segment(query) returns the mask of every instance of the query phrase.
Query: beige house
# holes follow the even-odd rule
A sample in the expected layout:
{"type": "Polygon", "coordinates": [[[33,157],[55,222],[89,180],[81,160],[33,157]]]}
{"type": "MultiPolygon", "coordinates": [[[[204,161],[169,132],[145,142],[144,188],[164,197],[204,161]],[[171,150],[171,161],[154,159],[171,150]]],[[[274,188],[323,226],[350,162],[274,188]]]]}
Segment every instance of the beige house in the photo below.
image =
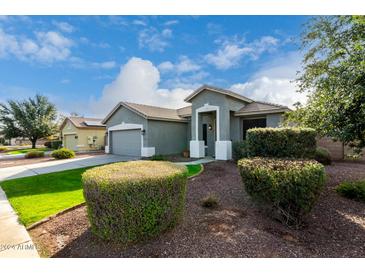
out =
{"type": "Polygon", "coordinates": [[[103,149],[105,145],[105,141],[106,127],[101,123],[102,119],[81,117],[69,117],[65,119],[60,128],[63,143],[63,147],[76,151],[80,151],[97,150],[103,149]]]}

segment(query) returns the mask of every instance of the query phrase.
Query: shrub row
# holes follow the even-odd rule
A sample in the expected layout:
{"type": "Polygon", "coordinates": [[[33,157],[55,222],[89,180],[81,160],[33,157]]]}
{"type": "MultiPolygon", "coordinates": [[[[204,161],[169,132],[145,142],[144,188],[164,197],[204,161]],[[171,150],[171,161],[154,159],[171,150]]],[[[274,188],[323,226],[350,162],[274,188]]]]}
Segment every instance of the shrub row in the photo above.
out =
{"type": "Polygon", "coordinates": [[[330,165],[331,163],[331,156],[329,152],[326,148],[321,147],[317,147],[315,153],[315,160],[325,165],[330,165]]]}
{"type": "Polygon", "coordinates": [[[266,157],[289,158],[314,158],[316,147],[316,133],[314,129],[306,128],[254,128],[248,130],[246,136],[248,157],[266,157]]]}
{"type": "Polygon", "coordinates": [[[57,149],[61,148],[62,144],[62,141],[60,140],[56,140],[52,141],[48,141],[44,143],[44,147],[45,146],[48,148],[53,149],[57,149]]]}
{"type": "Polygon", "coordinates": [[[294,160],[282,159],[260,158],[249,158],[239,160],[238,167],[247,193],[256,200],[268,206],[273,210],[274,216],[278,218],[283,222],[290,225],[296,225],[300,224],[302,217],[309,213],[318,197],[325,183],[325,174],[323,165],[313,160],[294,160]]]}
{"type": "Polygon", "coordinates": [[[365,180],[361,180],[363,181],[348,182],[344,182],[337,186],[335,191],[344,197],[355,200],[365,202],[365,180]]]}
{"type": "Polygon", "coordinates": [[[75,152],[71,150],[65,148],[61,148],[61,149],[56,150],[52,152],[51,156],[57,159],[67,159],[75,157],[75,152]]]}
{"type": "Polygon", "coordinates": [[[40,158],[45,156],[45,153],[42,151],[30,151],[25,154],[25,158],[29,158],[27,159],[34,158],[40,158]]]}
{"type": "Polygon", "coordinates": [[[91,169],[85,172],[82,176],[84,194],[88,210],[88,215],[92,230],[95,234],[103,239],[118,241],[124,243],[134,242],[158,235],[160,233],[171,228],[181,219],[185,205],[187,174],[186,167],[167,162],[151,161],[133,161],[131,162],[117,163],[91,169]]]}
{"type": "Polygon", "coordinates": [[[232,147],[232,157],[234,161],[238,161],[239,159],[246,158],[248,155],[247,143],[244,139],[244,141],[237,141],[233,142],[232,147]]]}

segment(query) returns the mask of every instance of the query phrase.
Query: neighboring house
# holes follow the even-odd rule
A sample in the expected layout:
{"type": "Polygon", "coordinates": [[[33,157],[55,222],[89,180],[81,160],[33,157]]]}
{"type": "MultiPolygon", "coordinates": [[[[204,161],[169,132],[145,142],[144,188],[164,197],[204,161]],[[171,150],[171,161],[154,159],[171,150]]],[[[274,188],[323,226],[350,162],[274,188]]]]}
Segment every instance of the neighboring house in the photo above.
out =
{"type": "Polygon", "coordinates": [[[61,125],[60,128],[63,143],[63,147],[76,151],[80,151],[95,150],[103,149],[105,142],[105,135],[106,131],[105,126],[101,122],[102,119],[93,118],[77,117],[67,117],[61,125]]]}
{"type": "Polygon", "coordinates": [[[115,154],[147,157],[157,154],[176,154],[188,149],[192,158],[198,158],[207,156],[212,156],[220,160],[227,160],[232,158],[232,141],[244,140],[247,129],[254,127],[278,127],[282,120],[282,116],[285,112],[290,111],[288,107],[280,105],[255,101],[231,91],[204,85],[188,96],[185,100],[190,106],[178,109],[171,109],[125,102],[119,102],[101,123],[106,124],[108,133],[106,152],[115,154]]]}

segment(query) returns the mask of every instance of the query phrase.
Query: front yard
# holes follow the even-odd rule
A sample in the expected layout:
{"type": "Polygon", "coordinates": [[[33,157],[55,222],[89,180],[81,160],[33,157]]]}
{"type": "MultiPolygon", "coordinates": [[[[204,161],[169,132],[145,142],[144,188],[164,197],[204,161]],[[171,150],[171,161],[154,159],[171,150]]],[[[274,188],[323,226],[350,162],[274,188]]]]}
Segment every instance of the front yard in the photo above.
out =
{"type": "Polygon", "coordinates": [[[61,257],[365,257],[365,204],[344,198],[337,194],[334,189],[339,183],[345,180],[353,180],[365,178],[365,163],[338,162],[326,167],[327,179],[326,187],[315,207],[308,217],[303,228],[297,230],[288,228],[268,216],[255,206],[245,192],[235,164],[231,162],[215,162],[206,165],[203,173],[199,176],[189,180],[184,221],[174,229],[146,242],[123,247],[114,243],[101,241],[91,233],[85,207],[80,207],[57,217],[29,231],[34,241],[38,246],[44,256],[61,257]],[[201,200],[212,192],[220,199],[217,209],[209,209],[201,207],[201,200]]]}
{"type": "MultiPolygon", "coordinates": [[[[82,191],[81,176],[83,172],[92,167],[88,167],[40,175],[10,180],[2,182],[1,186],[5,192],[11,204],[19,216],[20,220],[26,227],[44,218],[84,202],[84,199],[82,191]]],[[[201,171],[201,165],[187,165],[188,171],[188,176],[193,176],[201,171]]]]}
{"type": "Polygon", "coordinates": [[[14,155],[21,154],[25,154],[32,151],[42,151],[46,152],[47,151],[51,151],[52,149],[46,147],[42,147],[40,148],[31,148],[19,149],[11,150],[8,152],[5,153],[8,155],[14,155]]]}

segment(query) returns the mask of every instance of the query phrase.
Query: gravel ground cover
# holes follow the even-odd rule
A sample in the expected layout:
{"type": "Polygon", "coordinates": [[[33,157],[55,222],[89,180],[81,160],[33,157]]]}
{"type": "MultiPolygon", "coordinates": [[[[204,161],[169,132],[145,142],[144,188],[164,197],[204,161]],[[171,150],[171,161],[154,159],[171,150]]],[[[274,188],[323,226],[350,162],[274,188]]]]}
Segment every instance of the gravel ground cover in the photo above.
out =
{"type": "Polygon", "coordinates": [[[272,219],[252,202],[245,192],[235,164],[231,162],[214,162],[205,165],[203,173],[189,181],[184,221],[174,229],[158,237],[145,242],[127,246],[121,246],[115,243],[102,241],[95,237],[90,231],[85,207],[80,207],[55,218],[37,227],[30,230],[31,236],[43,256],[57,257],[365,257],[365,204],[341,197],[334,191],[334,187],[344,180],[353,180],[365,178],[365,162],[336,162],[326,168],[327,176],[327,184],[316,206],[306,220],[305,225],[299,230],[291,229],[272,219]],[[201,207],[201,200],[210,193],[215,193],[219,198],[219,206],[215,209],[209,209],[201,207]]]}

